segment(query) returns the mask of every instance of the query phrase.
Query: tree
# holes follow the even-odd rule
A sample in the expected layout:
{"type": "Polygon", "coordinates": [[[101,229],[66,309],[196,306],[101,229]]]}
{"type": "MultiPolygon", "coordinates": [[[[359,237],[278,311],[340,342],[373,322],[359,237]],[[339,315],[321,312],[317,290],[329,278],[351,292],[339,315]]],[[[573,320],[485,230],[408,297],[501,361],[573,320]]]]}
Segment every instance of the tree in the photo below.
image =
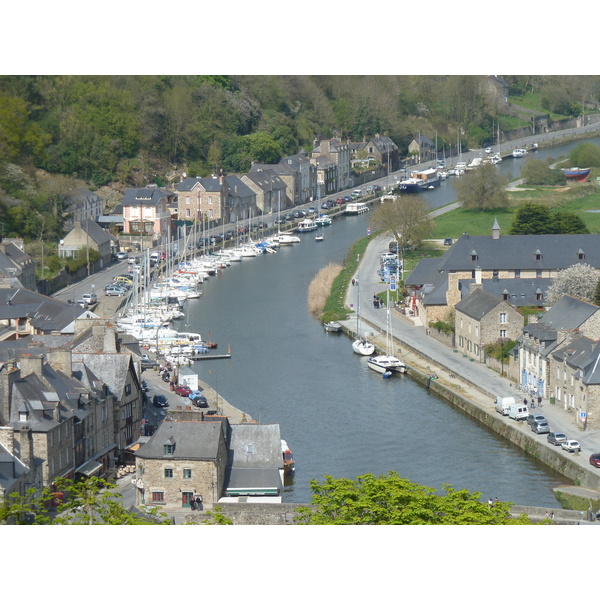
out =
{"type": "Polygon", "coordinates": [[[464,209],[477,210],[482,211],[508,207],[510,202],[505,188],[506,182],[494,165],[490,164],[484,164],[469,172],[457,180],[454,184],[457,194],[457,200],[461,202],[464,209]]]}
{"type": "Polygon", "coordinates": [[[591,142],[586,142],[578,145],[570,152],[569,161],[572,166],[576,166],[586,168],[600,167],[600,148],[591,142]]]}
{"type": "Polygon", "coordinates": [[[434,224],[428,214],[427,206],[420,196],[408,195],[399,195],[392,201],[386,201],[380,204],[371,214],[370,222],[372,229],[393,236],[402,255],[406,247],[418,246],[424,238],[430,235],[433,230],[434,224]]]}
{"type": "Polygon", "coordinates": [[[600,277],[599,279],[594,292],[593,300],[592,300],[595,305],[600,306],[600,277]]]}
{"type": "Polygon", "coordinates": [[[58,478],[54,483],[55,491],[45,488],[40,495],[34,488],[28,489],[24,496],[15,493],[11,494],[0,503],[0,522],[14,524],[55,524],[70,525],[74,524],[103,525],[111,525],[140,524],[147,525],[172,523],[166,514],[151,509],[146,515],[128,511],[118,500],[121,496],[116,490],[117,486],[96,476],[76,482],[65,478],[58,478]],[[56,500],[57,494],[63,494],[65,499],[58,507],[59,513],[56,517],[46,509],[56,500]]]}
{"type": "Polygon", "coordinates": [[[538,235],[554,233],[551,214],[547,207],[536,203],[528,202],[520,205],[516,212],[514,220],[509,231],[509,235],[538,235]]]}
{"type": "Polygon", "coordinates": [[[296,522],[303,524],[320,525],[371,525],[476,524],[531,524],[525,514],[513,519],[510,514],[511,503],[497,502],[490,506],[480,501],[481,493],[454,489],[445,483],[442,487],[443,493],[400,477],[398,473],[391,471],[386,475],[376,476],[372,474],[361,475],[354,480],[326,475],[322,484],[315,480],[311,481],[312,498],[311,506],[296,508],[296,522]]]}
{"type": "Polygon", "coordinates": [[[569,234],[588,234],[590,233],[587,227],[581,218],[576,214],[569,212],[557,212],[552,217],[552,225],[555,233],[564,235],[569,234]]]}
{"type": "Polygon", "coordinates": [[[544,161],[536,159],[528,159],[525,163],[521,171],[521,176],[527,184],[534,185],[557,185],[564,184],[565,180],[564,176],[561,170],[557,169],[553,169],[544,161]]]}
{"type": "Polygon", "coordinates": [[[568,295],[583,301],[590,302],[594,301],[595,294],[600,278],[600,271],[587,264],[577,264],[558,272],[554,278],[546,293],[546,306],[551,306],[560,300],[563,296],[568,295]]]}

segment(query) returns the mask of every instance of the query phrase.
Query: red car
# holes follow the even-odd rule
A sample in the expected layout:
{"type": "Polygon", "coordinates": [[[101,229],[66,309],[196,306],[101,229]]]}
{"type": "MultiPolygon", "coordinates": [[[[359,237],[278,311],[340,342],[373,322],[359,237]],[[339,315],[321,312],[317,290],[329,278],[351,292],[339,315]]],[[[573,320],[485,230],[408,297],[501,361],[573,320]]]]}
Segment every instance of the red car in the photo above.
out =
{"type": "Polygon", "coordinates": [[[179,395],[182,396],[189,396],[189,395],[192,391],[192,390],[189,386],[183,385],[182,386],[178,386],[174,388],[174,392],[179,395]]]}
{"type": "Polygon", "coordinates": [[[600,453],[594,453],[589,457],[589,461],[591,465],[595,467],[600,468],[600,453]]]}

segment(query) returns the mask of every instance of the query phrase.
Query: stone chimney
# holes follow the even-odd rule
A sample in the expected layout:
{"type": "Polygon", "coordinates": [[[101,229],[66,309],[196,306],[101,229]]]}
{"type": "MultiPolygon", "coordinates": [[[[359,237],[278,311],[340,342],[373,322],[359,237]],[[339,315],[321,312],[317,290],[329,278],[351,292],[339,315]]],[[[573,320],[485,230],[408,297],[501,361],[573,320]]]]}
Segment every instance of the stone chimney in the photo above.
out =
{"type": "Polygon", "coordinates": [[[28,468],[33,468],[34,451],[32,431],[28,425],[23,425],[19,433],[19,458],[28,468]]]}
{"type": "Polygon", "coordinates": [[[104,337],[103,353],[108,354],[117,354],[117,333],[113,327],[109,326],[105,326],[104,337]]]}
{"type": "Polygon", "coordinates": [[[25,377],[31,374],[35,374],[40,380],[43,380],[43,366],[44,354],[21,354],[20,359],[21,376],[25,377]]]}
{"type": "Polygon", "coordinates": [[[12,391],[14,382],[20,378],[21,373],[20,369],[16,368],[14,364],[10,363],[6,363],[0,367],[0,423],[4,425],[8,424],[10,422],[10,418],[12,406],[12,391]]]}
{"type": "Polygon", "coordinates": [[[60,348],[52,349],[48,356],[48,361],[54,369],[58,370],[69,376],[72,374],[72,354],[70,349],[64,350],[60,348]]]}
{"type": "Polygon", "coordinates": [[[459,287],[459,273],[448,273],[448,288],[446,294],[446,301],[449,308],[453,308],[461,299],[461,295],[459,287]]]}

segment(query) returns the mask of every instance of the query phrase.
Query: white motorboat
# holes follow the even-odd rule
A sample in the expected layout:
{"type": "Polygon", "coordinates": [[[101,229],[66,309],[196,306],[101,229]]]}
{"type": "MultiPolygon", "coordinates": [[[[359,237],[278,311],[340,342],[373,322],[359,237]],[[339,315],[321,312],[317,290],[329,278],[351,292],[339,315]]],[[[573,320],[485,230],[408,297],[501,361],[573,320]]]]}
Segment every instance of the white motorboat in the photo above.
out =
{"type": "Polygon", "coordinates": [[[318,227],[328,226],[332,224],[332,218],[327,215],[321,214],[323,215],[319,215],[315,220],[315,224],[316,223],[318,227]]]}
{"type": "Polygon", "coordinates": [[[340,332],[343,328],[342,324],[337,321],[329,321],[322,324],[326,332],[340,332]]]}
{"type": "Polygon", "coordinates": [[[513,150],[512,154],[513,158],[521,158],[527,154],[527,149],[517,148],[513,150]]]}
{"type": "Polygon", "coordinates": [[[313,231],[317,229],[318,227],[317,223],[312,219],[308,218],[303,220],[299,223],[297,228],[297,232],[301,233],[313,231]]]}

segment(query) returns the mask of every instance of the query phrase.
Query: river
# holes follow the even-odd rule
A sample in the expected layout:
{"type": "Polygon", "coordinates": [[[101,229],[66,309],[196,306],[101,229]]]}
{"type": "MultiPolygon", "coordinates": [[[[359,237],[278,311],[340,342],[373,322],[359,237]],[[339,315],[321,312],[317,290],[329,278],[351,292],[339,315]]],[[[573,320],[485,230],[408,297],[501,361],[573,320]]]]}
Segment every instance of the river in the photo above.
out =
{"type": "MultiPolygon", "coordinates": [[[[307,288],[318,270],[331,262],[342,263],[352,242],[367,234],[368,214],[355,217],[341,217],[325,230],[325,241],[316,244],[312,235],[307,233],[299,244],[233,265],[203,284],[203,297],[188,302],[187,318],[178,325],[219,343],[219,352],[230,348],[232,359],[195,362],[192,368],[226,400],[262,423],[280,423],[282,436],[293,450],[297,470],[292,483],[284,487],[284,502],[310,502],[310,480],[323,481],[324,474],[352,478],[365,473],[383,474],[392,470],[415,482],[439,489],[444,483],[482,493],[482,498],[495,497],[521,505],[560,507],[551,489],[568,481],[446,403],[443,399],[404,376],[386,380],[368,369],[365,361],[353,353],[346,336],[326,333],[307,308],[307,288]]],[[[422,193],[432,209],[454,202],[454,189],[450,177],[436,190],[422,193]]],[[[517,179],[523,160],[508,158],[498,166],[508,179],[517,179]]],[[[578,142],[563,147],[537,151],[536,158],[560,157],[578,142]]]]}

